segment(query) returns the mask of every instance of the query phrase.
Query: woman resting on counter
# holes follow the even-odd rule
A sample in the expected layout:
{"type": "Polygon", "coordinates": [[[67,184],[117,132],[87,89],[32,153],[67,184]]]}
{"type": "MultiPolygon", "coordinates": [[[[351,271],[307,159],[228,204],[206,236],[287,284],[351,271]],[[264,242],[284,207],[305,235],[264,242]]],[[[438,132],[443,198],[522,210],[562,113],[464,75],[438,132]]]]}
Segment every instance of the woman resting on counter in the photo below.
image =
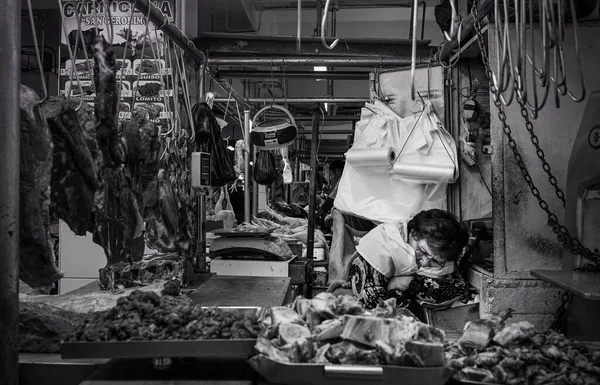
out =
{"type": "Polygon", "coordinates": [[[399,305],[407,305],[415,294],[424,293],[427,286],[440,287],[435,281],[451,276],[455,270],[455,261],[467,243],[468,235],[466,227],[451,213],[443,210],[434,209],[420,212],[406,223],[400,222],[384,223],[373,229],[360,240],[350,267],[350,278],[353,294],[368,308],[375,307],[380,301],[395,297],[399,305]]]}

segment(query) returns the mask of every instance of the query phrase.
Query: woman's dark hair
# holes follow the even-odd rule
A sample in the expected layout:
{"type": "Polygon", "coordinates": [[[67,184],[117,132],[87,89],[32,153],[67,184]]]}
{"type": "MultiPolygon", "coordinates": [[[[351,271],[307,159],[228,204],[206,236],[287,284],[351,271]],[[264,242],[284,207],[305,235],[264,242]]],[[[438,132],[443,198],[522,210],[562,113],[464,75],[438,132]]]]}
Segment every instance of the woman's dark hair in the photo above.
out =
{"type": "Polygon", "coordinates": [[[329,170],[332,172],[338,170],[341,172],[343,171],[345,164],[344,160],[340,159],[336,159],[330,163],[329,170]]]}
{"type": "Polygon", "coordinates": [[[468,241],[469,236],[466,226],[462,223],[451,213],[445,210],[431,209],[432,210],[422,211],[412,218],[408,223],[408,231],[413,233],[414,237],[418,239],[425,239],[434,252],[438,253],[442,257],[450,261],[455,261],[468,241]]]}

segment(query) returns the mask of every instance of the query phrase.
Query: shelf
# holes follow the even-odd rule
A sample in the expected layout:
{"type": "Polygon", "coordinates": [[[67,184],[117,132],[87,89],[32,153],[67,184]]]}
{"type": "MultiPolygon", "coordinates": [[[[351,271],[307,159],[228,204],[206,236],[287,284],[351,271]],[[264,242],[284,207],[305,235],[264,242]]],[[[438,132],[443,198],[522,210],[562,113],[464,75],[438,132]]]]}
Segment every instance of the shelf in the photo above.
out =
{"type": "Polygon", "coordinates": [[[600,274],[598,273],[553,270],[536,270],[531,271],[531,275],[551,284],[559,287],[585,299],[594,300],[600,300],[600,274]]]}

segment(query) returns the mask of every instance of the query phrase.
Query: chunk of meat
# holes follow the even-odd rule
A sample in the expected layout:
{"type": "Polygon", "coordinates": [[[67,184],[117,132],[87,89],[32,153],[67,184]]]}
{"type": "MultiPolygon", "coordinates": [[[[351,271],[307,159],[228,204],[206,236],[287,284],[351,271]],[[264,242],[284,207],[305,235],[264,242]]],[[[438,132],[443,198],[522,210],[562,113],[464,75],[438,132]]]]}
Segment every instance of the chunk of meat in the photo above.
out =
{"type": "Polygon", "coordinates": [[[52,164],[53,149],[50,130],[39,106],[40,99],[35,92],[27,87],[21,85],[20,92],[20,237],[19,244],[20,250],[19,269],[19,278],[34,288],[52,284],[63,276],[57,267],[49,235],[50,179],[52,164]]]}

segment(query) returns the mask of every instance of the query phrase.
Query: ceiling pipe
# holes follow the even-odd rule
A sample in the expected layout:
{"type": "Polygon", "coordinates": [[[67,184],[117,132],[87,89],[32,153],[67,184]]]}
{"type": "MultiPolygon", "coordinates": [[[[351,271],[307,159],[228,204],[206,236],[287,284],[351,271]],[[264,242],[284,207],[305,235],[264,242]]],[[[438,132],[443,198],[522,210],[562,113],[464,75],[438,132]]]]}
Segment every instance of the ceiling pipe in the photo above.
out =
{"type": "MultiPolygon", "coordinates": [[[[285,103],[295,104],[318,103],[354,103],[361,104],[365,103],[370,102],[370,98],[359,98],[361,97],[353,98],[348,98],[326,97],[320,98],[315,98],[248,98],[246,101],[249,103],[274,103],[278,104],[285,103]]],[[[213,100],[216,103],[227,103],[228,99],[226,98],[217,98],[213,100]]]]}
{"type": "Polygon", "coordinates": [[[365,80],[369,78],[369,72],[363,71],[328,71],[324,72],[312,71],[295,71],[291,72],[283,71],[257,71],[251,70],[245,71],[237,70],[219,70],[219,75],[224,78],[232,79],[232,78],[255,79],[267,79],[276,78],[274,79],[291,78],[328,79],[339,80],[365,80]]]}
{"type": "MultiPolygon", "coordinates": [[[[320,135],[349,135],[354,134],[354,130],[324,130],[320,132],[320,135]]],[[[298,134],[307,135],[311,135],[312,131],[310,130],[298,130],[298,134]]]]}
{"type": "MultiPolygon", "coordinates": [[[[374,68],[375,66],[386,67],[392,67],[407,66],[411,64],[411,59],[406,57],[310,57],[256,57],[252,58],[244,57],[216,57],[208,59],[208,64],[216,66],[265,66],[269,67],[292,66],[321,66],[344,67],[367,67],[374,68]]],[[[425,64],[429,62],[429,58],[419,58],[419,64],[425,64]]]]}
{"type": "MultiPolygon", "coordinates": [[[[374,9],[385,8],[389,9],[394,8],[412,8],[412,3],[408,4],[409,3],[400,4],[396,3],[376,2],[365,1],[364,3],[350,4],[344,4],[340,5],[340,9],[374,9]]],[[[282,10],[286,10],[290,11],[296,9],[292,6],[274,6],[270,7],[259,8],[255,10],[259,12],[282,10]]],[[[320,3],[322,9],[323,5],[323,1],[317,1],[315,2],[309,2],[302,7],[306,10],[318,10],[319,8],[318,4],[320,3]]],[[[315,36],[320,36],[320,31],[316,32],[315,36]]],[[[319,24],[321,20],[319,16],[317,20],[319,24]]]]}
{"type": "MultiPolygon", "coordinates": [[[[332,122],[349,122],[358,121],[362,118],[359,116],[335,115],[337,116],[330,116],[325,118],[325,123],[332,122]]],[[[310,116],[301,116],[295,115],[294,117],[296,121],[309,121],[313,118],[310,116]]]]}

